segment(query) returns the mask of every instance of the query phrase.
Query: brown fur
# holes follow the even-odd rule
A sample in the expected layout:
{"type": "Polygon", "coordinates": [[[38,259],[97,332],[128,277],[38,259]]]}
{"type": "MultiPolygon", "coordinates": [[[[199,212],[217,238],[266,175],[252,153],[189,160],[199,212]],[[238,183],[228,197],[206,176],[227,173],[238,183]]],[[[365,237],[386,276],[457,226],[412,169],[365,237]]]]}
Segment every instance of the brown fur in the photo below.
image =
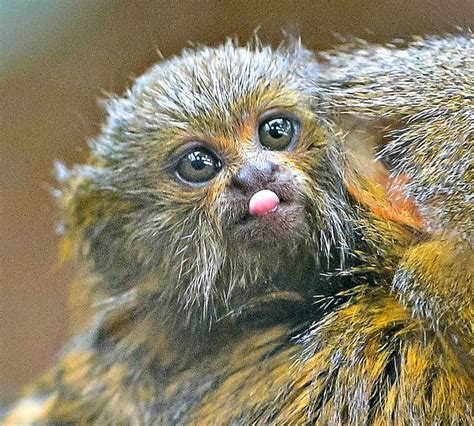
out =
{"type": "Polygon", "coordinates": [[[64,256],[78,259],[83,272],[76,286],[93,305],[95,313],[62,354],[57,365],[8,415],[4,424],[66,422],[108,424],[300,424],[468,424],[472,422],[473,378],[472,228],[468,198],[472,175],[462,168],[472,148],[472,38],[470,34],[421,40],[400,48],[360,45],[313,57],[297,43],[272,51],[266,47],[239,48],[230,43],[215,49],[202,48],[157,65],[137,81],[124,98],[110,101],[109,118],[100,136],[91,145],[93,155],[89,165],[75,168],[66,176],[61,200],[65,216],[64,256]],[[272,185],[293,203],[296,213],[249,230],[234,225],[247,207],[247,198],[231,184],[240,169],[263,161],[276,163],[283,177],[279,182],[256,179],[255,190],[272,185]],[[225,168],[204,187],[192,188],[171,177],[169,160],[183,142],[200,139],[225,157],[225,168]],[[290,151],[265,151],[256,142],[256,125],[261,114],[271,109],[283,110],[299,117],[301,129],[297,145],[290,151]],[[447,162],[433,154],[447,147],[451,155],[447,162]],[[264,229],[269,243],[253,243],[264,229]],[[452,181],[462,175],[464,182],[452,181]]]}

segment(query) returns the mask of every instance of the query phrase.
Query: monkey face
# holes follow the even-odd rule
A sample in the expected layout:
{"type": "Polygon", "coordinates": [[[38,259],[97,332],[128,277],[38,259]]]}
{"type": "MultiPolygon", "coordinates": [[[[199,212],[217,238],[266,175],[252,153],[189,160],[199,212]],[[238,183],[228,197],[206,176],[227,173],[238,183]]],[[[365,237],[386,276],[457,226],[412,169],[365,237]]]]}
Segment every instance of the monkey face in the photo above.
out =
{"type": "MultiPolygon", "coordinates": [[[[256,282],[278,276],[284,268],[291,276],[309,258],[313,259],[336,243],[342,245],[344,221],[342,201],[341,188],[336,145],[332,143],[324,121],[317,117],[304,74],[309,63],[309,54],[299,45],[273,52],[268,48],[240,48],[228,43],[216,49],[204,48],[158,64],[136,82],[124,98],[112,100],[108,107],[109,118],[102,134],[91,146],[95,157],[92,166],[81,170],[98,194],[97,203],[104,203],[106,214],[95,221],[103,225],[88,232],[97,240],[107,227],[113,229],[112,235],[103,237],[105,246],[96,250],[97,255],[104,256],[103,251],[113,254],[115,246],[127,271],[159,270],[163,287],[187,306],[197,305],[207,307],[212,299],[229,300],[232,289],[249,287],[256,282]]],[[[117,269],[116,260],[107,258],[103,263],[117,269]]]]}
{"type": "Polygon", "coordinates": [[[250,250],[274,250],[274,244],[286,245],[289,241],[293,242],[307,235],[304,200],[304,173],[291,161],[291,157],[300,142],[301,124],[297,116],[283,110],[270,110],[262,113],[260,118],[252,111],[247,111],[246,117],[235,124],[235,130],[233,135],[208,136],[205,142],[196,140],[182,144],[172,156],[173,169],[172,173],[183,187],[183,192],[201,195],[201,205],[207,216],[214,218],[216,228],[220,229],[223,237],[228,248],[250,250]]]}

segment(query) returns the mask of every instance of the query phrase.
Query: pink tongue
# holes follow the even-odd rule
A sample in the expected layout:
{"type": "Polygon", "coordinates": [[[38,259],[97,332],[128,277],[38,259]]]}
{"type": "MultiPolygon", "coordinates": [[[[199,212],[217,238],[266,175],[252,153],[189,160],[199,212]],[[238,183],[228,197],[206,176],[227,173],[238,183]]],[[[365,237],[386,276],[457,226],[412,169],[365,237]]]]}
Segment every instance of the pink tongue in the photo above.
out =
{"type": "Polygon", "coordinates": [[[263,215],[268,213],[276,209],[280,202],[279,197],[272,191],[265,189],[259,191],[252,196],[249,202],[249,214],[253,216],[263,215]]]}

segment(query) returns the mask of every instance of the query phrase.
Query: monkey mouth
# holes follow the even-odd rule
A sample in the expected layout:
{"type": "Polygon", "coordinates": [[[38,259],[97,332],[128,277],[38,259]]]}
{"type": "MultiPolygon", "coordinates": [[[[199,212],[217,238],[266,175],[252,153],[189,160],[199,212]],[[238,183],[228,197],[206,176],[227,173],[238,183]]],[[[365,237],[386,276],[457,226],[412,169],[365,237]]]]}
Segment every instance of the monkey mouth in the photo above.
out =
{"type": "Polygon", "coordinates": [[[233,228],[234,239],[239,243],[249,246],[255,246],[259,247],[266,246],[271,246],[277,243],[279,244],[286,240],[292,240],[297,239],[304,234],[305,225],[304,216],[304,206],[294,202],[280,201],[278,204],[267,211],[263,214],[252,214],[248,211],[242,215],[235,224],[233,228]]]}
{"type": "Polygon", "coordinates": [[[263,215],[254,215],[247,211],[241,215],[241,216],[236,222],[236,226],[242,226],[254,223],[272,223],[279,220],[283,220],[287,215],[291,215],[294,211],[298,210],[298,206],[292,203],[284,202],[280,202],[279,205],[273,207],[267,212],[263,215]]]}
{"type": "Polygon", "coordinates": [[[252,191],[244,193],[240,192],[232,193],[233,200],[226,221],[226,234],[229,239],[229,243],[236,248],[241,249],[255,248],[260,250],[267,248],[273,249],[277,247],[283,249],[287,246],[295,247],[293,243],[307,235],[308,227],[306,223],[307,216],[304,201],[297,189],[286,185],[278,185],[270,183],[264,187],[256,188],[252,191]]]}

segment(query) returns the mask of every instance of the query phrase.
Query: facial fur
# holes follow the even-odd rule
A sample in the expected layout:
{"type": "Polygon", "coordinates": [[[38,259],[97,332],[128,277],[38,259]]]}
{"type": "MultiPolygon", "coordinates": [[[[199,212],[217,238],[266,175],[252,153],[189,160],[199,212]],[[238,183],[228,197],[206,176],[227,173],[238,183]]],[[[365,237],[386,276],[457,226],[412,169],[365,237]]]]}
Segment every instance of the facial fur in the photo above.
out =
{"type": "Polygon", "coordinates": [[[352,234],[342,181],[342,156],[332,138],[306,85],[310,54],[296,42],[273,51],[266,47],[238,47],[229,42],[215,49],[205,48],[195,51],[186,51],[180,56],[158,64],[137,80],[123,98],[111,99],[108,104],[108,120],[99,137],[91,142],[92,158],[89,165],[74,167],[67,182],[63,201],[66,213],[66,241],[75,241],[82,256],[90,260],[94,272],[100,276],[101,288],[109,296],[119,295],[132,288],[153,299],[161,306],[169,304],[186,313],[187,318],[209,319],[224,314],[233,307],[234,294],[241,294],[270,291],[268,284],[280,285],[273,277],[287,277],[286,286],[297,286],[305,280],[304,271],[312,270],[311,276],[330,262],[336,251],[340,260],[347,251],[352,234]],[[194,185],[183,181],[176,173],[176,164],[189,147],[201,146],[217,155],[223,166],[214,177],[204,184],[194,185]],[[297,125],[297,137],[292,146],[282,150],[268,150],[260,143],[258,131],[261,120],[271,114],[292,117],[297,125]],[[248,213],[249,198],[263,188],[273,191],[281,201],[276,211],[260,216],[250,217],[248,213]]]}

